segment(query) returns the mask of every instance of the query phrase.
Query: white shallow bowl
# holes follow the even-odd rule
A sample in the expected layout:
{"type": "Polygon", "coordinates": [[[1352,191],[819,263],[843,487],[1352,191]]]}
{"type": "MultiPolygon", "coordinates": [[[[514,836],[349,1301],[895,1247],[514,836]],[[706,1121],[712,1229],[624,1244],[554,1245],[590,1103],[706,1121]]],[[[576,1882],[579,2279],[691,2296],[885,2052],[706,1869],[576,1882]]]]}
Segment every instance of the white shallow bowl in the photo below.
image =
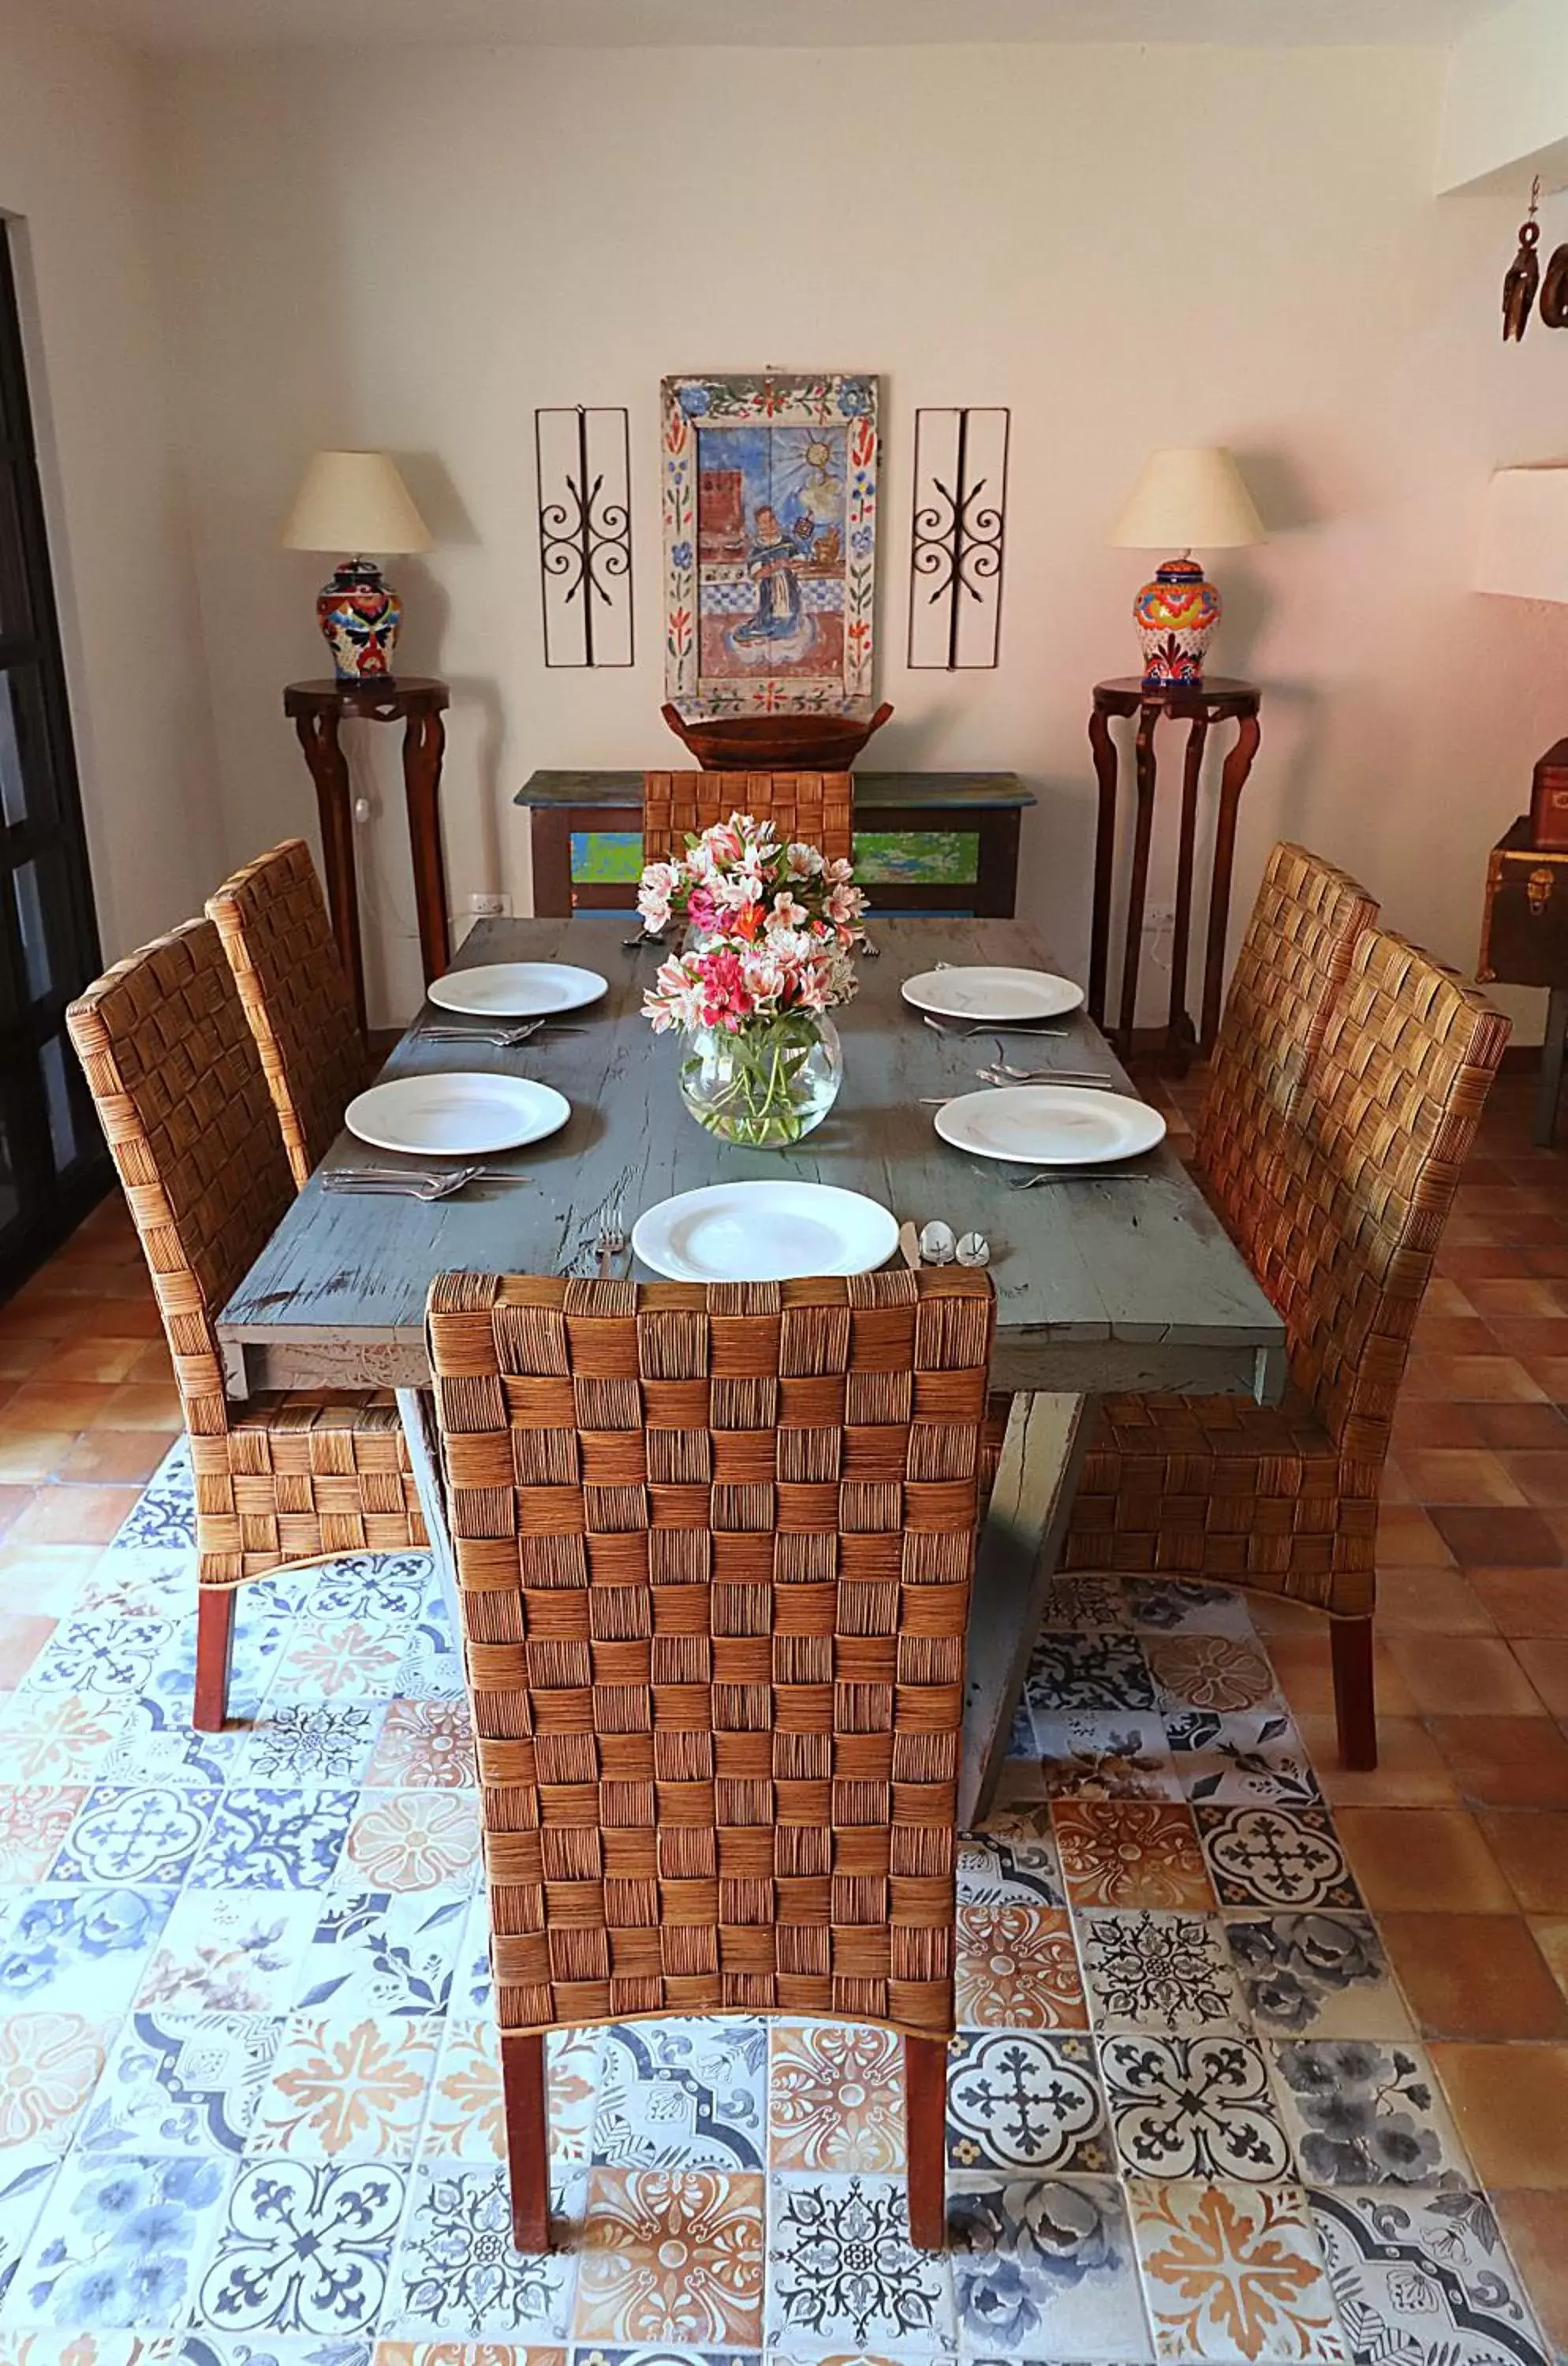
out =
{"type": "Polygon", "coordinates": [[[934,1113],[937,1135],[955,1147],[984,1157],[1042,1166],[1091,1166],[1140,1155],[1155,1147],[1167,1134],[1166,1121],[1159,1111],[1137,1099],[1095,1087],[1046,1085],[1021,1085],[973,1093],[949,1102],[934,1113]]]}
{"type": "Polygon", "coordinates": [[[901,991],[904,999],[921,1011],[978,1022],[1021,1023],[1046,1020],[1076,1011],[1084,1003],[1084,990],[1068,978],[1032,969],[1000,966],[957,965],[924,972],[904,982],[901,991]]]}
{"type": "Polygon", "coordinates": [[[378,1148],[427,1156],[463,1157],[523,1146],[558,1132],[570,1116],[570,1102],[554,1088],[535,1080],[503,1075],[446,1073],[396,1078],[374,1086],[349,1103],[344,1122],[357,1138],[378,1148]]]}
{"type": "Polygon", "coordinates": [[[675,1196],[643,1212],[633,1228],[632,1247],[640,1260],[665,1278],[685,1281],[780,1280],[812,1276],[852,1275],[884,1265],[897,1245],[897,1224],[891,1213],[873,1200],[838,1187],[782,1179],[742,1181],[707,1187],[675,1196]]]}
{"type": "Polygon", "coordinates": [[[521,1018],[562,1013],[597,1001],[607,990],[607,980],[597,972],[564,963],[523,963],[489,964],[450,971],[427,987],[429,1001],[446,1010],[484,1018],[521,1018]]]}

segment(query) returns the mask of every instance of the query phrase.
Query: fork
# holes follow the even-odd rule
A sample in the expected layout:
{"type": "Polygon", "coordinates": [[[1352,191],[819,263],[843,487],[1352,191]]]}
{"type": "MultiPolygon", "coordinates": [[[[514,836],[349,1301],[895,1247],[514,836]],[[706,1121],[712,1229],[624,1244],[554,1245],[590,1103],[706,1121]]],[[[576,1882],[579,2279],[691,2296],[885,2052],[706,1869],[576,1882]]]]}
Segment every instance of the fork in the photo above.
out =
{"type": "Polygon", "coordinates": [[[439,1177],[415,1177],[400,1180],[373,1177],[369,1179],[338,1183],[325,1182],[322,1189],[327,1196],[369,1196],[401,1197],[430,1203],[454,1197],[466,1189],[473,1177],[461,1169],[452,1174],[439,1177]]]}
{"type": "Polygon", "coordinates": [[[998,1025],[992,1020],[970,1025],[948,1024],[930,1013],[922,1014],[923,1023],[940,1034],[965,1040],[981,1034],[1023,1036],[1035,1040],[1064,1040],[1069,1031],[1066,1029],[1035,1025],[998,1025]]]}
{"type": "Polygon", "coordinates": [[[621,1202],[617,1201],[606,1224],[601,1227],[595,1242],[595,1249],[598,1259],[598,1279],[603,1281],[612,1278],[613,1262],[623,1254],[626,1245],[626,1237],[624,1228],[624,1211],[621,1202]]]}
{"type": "MultiPolygon", "coordinates": [[[[436,1024],[419,1028],[414,1031],[414,1041],[468,1042],[497,1048],[516,1048],[527,1042],[546,1026],[554,1023],[543,1018],[536,1018],[513,1028],[460,1028],[436,1024]]],[[[561,1032],[577,1031],[562,1028],[561,1032]]]]}
{"type": "Polygon", "coordinates": [[[1083,1087],[1095,1086],[1115,1089],[1118,1080],[1107,1072],[1065,1068],[1043,1068],[1024,1069],[998,1060],[976,1069],[976,1075],[987,1083],[998,1086],[1045,1083],[1083,1087]]]}
{"type": "Polygon", "coordinates": [[[1040,1167],[1022,1176],[1009,1178],[1010,1189],[1027,1190],[1047,1184],[1066,1184],[1076,1182],[1100,1182],[1153,1180],[1158,1170],[1141,1167],[1096,1167],[1086,1166],[1075,1167],[1040,1167]]]}

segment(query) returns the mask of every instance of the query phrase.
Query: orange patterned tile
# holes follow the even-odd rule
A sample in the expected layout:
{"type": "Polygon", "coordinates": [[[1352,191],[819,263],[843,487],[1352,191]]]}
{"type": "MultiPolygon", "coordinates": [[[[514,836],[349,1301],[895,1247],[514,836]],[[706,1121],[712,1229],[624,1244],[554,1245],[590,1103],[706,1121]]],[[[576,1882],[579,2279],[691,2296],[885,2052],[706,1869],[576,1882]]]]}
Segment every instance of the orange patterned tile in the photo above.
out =
{"type": "Polygon", "coordinates": [[[1066,1882],[1074,1906],[1213,1909],[1213,1893],[1191,1813],[1185,1805],[1117,1799],[1057,1801],[1053,1808],[1052,1819],[1066,1882]]]}
{"type": "Polygon", "coordinates": [[[841,2172],[896,2172],[903,2169],[906,2157],[902,2041],[890,2030],[827,2022],[776,2024],[772,2036],[769,2097],[769,2161],[772,2169],[841,2172]]]}
{"type": "Polygon", "coordinates": [[[1005,1903],[961,1904],[957,1910],[955,2015],[964,2026],[1082,2031],[1089,2026],[1068,1915],[1057,1910],[1005,1903]]]}

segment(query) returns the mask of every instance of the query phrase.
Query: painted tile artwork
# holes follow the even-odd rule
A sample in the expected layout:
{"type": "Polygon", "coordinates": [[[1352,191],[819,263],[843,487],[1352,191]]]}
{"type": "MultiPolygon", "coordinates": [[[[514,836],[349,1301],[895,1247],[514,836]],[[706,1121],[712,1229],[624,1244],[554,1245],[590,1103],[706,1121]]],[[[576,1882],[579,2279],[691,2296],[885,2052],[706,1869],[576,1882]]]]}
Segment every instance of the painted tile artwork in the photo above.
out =
{"type": "Polygon", "coordinates": [[[825,374],[818,377],[750,375],[666,378],[662,389],[662,502],[666,584],[666,690],[687,719],[744,714],[854,712],[872,688],[877,453],[877,380],[863,375],[825,374]]]}
{"type": "Polygon", "coordinates": [[[1424,2046],[1244,1599],[1217,1587],[1070,1581],[1054,1591],[1001,1810],[961,1852],[956,2000],[946,2112],[948,2248],[927,2255],[908,2243],[902,2045],[888,2029],[750,2015],[558,2033],[548,2046],[554,2251],[525,2257],[511,2245],[501,2088],[467,1711],[441,1595],[423,1556],[362,1557],[252,1589],[240,1606],[235,1664],[245,1716],[186,1748],[192,1614],[189,1460],[179,1446],[24,1676],[0,1705],[0,2366],[1555,2366],[1440,2078],[1442,2046],[1424,2046]],[[124,1645],[95,1657],[84,1638],[126,1605],[124,1645]]]}

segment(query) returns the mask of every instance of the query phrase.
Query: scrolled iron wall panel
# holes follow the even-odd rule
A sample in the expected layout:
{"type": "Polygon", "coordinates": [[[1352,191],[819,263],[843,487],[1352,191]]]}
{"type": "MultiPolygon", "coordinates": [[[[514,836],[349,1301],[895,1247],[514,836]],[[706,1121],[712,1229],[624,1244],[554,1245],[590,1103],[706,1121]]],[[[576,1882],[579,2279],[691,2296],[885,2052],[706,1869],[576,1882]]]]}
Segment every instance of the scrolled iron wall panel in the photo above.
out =
{"type": "Polygon", "coordinates": [[[998,664],[1004,563],[1010,411],[1002,407],[919,408],[915,422],[908,666],[914,670],[986,670],[998,664]]]}
{"type": "Polygon", "coordinates": [[[545,662],[550,668],[630,667],[634,660],[628,414],[625,407],[544,407],[535,411],[538,530],[545,662]]]}

